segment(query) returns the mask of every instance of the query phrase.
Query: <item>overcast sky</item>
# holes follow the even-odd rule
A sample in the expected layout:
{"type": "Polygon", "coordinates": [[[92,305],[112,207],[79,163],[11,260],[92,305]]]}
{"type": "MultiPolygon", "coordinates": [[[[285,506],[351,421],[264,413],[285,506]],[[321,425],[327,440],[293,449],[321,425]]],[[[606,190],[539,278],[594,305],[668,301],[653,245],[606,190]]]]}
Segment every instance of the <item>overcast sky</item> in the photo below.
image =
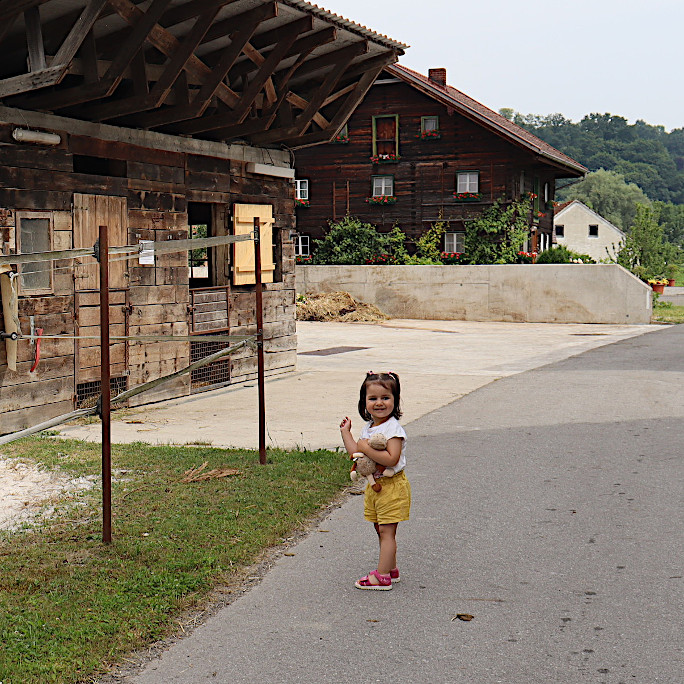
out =
{"type": "Polygon", "coordinates": [[[446,67],[448,83],[496,111],[506,106],[520,112],[544,115],[559,112],[576,122],[589,112],[609,113],[627,118],[631,123],[638,119],[670,129],[684,127],[684,0],[528,0],[521,2],[502,0],[312,0],[322,7],[411,46],[399,62],[424,74],[430,67],[446,67]]]}

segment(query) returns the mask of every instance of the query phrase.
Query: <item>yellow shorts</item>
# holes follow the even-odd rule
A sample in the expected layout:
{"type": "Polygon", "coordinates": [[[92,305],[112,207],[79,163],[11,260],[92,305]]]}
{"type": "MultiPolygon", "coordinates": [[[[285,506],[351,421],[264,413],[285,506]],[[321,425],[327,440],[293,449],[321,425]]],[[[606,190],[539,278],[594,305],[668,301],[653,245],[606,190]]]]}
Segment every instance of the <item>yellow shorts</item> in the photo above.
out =
{"type": "Polygon", "coordinates": [[[374,492],[370,484],[366,487],[364,499],[364,515],[366,519],[374,523],[383,524],[389,524],[409,520],[409,516],[411,500],[411,486],[403,470],[390,478],[382,477],[378,481],[382,486],[381,492],[374,492]]]}

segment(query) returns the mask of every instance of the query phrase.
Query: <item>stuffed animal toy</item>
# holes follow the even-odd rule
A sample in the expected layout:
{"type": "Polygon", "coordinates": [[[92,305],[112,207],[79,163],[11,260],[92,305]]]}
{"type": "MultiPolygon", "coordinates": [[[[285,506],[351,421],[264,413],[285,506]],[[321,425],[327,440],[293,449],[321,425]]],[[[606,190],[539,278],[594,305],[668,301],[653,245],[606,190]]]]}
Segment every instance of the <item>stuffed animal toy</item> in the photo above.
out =
{"type": "MultiPolygon", "coordinates": [[[[365,477],[368,481],[374,491],[379,492],[382,488],[381,484],[375,479],[375,474],[381,475],[385,477],[392,477],[395,473],[393,468],[383,467],[361,452],[357,452],[352,455],[354,462],[350,475],[352,481],[357,481],[359,477],[365,477]]],[[[383,450],[386,448],[387,440],[383,434],[379,433],[372,436],[368,441],[369,445],[376,450],[383,450]]]]}

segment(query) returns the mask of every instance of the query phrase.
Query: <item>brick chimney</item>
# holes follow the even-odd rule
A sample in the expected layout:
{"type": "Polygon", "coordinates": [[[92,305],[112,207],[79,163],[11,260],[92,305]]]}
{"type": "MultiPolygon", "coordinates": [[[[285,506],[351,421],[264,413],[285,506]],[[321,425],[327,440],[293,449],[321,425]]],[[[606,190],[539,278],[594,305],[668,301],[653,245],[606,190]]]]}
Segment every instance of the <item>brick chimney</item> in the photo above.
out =
{"type": "Polygon", "coordinates": [[[446,68],[430,68],[428,74],[428,79],[432,82],[438,85],[442,86],[446,86],[447,82],[446,77],[446,68]]]}

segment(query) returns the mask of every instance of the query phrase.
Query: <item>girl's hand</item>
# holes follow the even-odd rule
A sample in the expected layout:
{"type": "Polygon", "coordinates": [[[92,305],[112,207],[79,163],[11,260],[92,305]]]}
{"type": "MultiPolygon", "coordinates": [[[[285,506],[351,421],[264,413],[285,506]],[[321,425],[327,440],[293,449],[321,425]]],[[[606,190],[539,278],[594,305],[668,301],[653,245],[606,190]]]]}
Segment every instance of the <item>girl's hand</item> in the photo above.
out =
{"type": "Polygon", "coordinates": [[[343,432],[350,432],[351,430],[352,422],[351,424],[351,419],[348,417],[346,417],[341,421],[340,426],[340,430],[343,432]]]}

